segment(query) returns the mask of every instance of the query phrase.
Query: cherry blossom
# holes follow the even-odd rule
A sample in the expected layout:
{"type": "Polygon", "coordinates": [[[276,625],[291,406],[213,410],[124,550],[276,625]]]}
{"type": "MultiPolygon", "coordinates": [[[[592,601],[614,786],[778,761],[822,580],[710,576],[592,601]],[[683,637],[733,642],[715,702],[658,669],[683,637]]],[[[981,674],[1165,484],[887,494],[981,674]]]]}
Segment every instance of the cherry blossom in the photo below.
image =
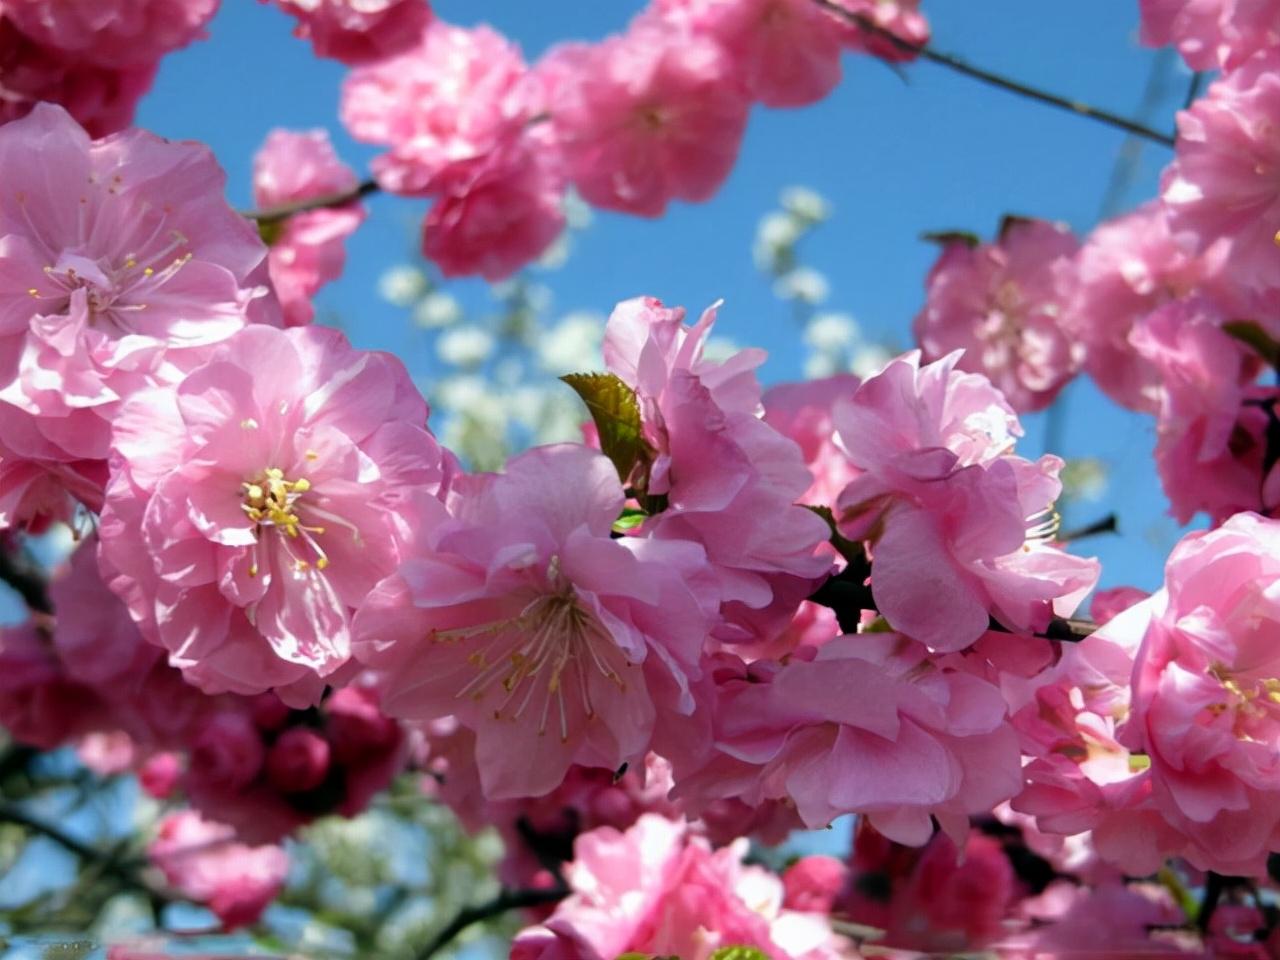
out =
{"type": "Polygon", "coordinates": [[[442,452],[424,426],[427,409],[399,362],[384,354],[355,351],[337,331],[308,327],[285,331],[255,325],[232,338],[174,388],[160,388],[135,395],[116,418],[113,474],[102,519],[102,559],[110,582],[148,638],[166,648],[188,680],[211,692],[251,693],[294,686],[293,699],[310,702],[350,656],[350,617],[379,579],[396,568],[403,546],[444,507],[434,497],[446,480],[442,452]]]}

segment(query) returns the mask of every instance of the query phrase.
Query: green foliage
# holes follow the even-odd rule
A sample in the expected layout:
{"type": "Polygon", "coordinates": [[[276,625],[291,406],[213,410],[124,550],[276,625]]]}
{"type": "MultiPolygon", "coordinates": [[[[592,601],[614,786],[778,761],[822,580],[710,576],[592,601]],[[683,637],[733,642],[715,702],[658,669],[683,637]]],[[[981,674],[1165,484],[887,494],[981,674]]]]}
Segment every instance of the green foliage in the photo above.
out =
{"type": "Polygon", "coordinates": [[[599,434],[602,450],[615,466],[621,483],[626,485],[636,464],[647,451],[647,445],[643,439],[639,406],[635,392],[614,374],[588,373],[564,375],[560,379],[574,389],[585,403],[599,434]]]}

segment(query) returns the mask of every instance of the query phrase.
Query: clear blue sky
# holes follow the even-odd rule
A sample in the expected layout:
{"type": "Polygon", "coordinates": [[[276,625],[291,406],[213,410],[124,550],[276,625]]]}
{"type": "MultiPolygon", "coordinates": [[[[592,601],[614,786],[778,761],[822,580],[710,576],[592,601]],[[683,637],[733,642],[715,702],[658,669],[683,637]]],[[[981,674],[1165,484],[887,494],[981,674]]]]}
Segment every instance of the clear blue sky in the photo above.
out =
{"type": "MultiPolygon", "coordinates": [[[[807,260],[826,273],[833,286],[830,307],[851,312],[869,334],[906,346],[934,249],[917,238],[926,231],[955,227],[988,234],[1007,211],[1064,220],[1083,233],[1095,222],[1124,134],[990,88],[925,63],[899,73],[872,59],[849,56],[844,83],[830,99],[806,110],[754,112],[738,168],[711,203],[678,207],[657,222],[600,214],[564,269],[548,277],[557,308],[607,310],[615,301],[644,292],[697,309],[723,296],[721,331],[739,343],[763,345],[772,353],[763,375],[768,382],[797,378],[803,353],[788,306],[775,300],[750,259],[755,223],[787,184],[808,184],[833,201],[836,216],[808,241],[807,260]]],[[[251,155],[272,126],[327,127],[347,161],[362,169],[374,151],[349,141],[336,118],[342,65],[313,58],[309,46],[290,37],[291,20],[252,0],[226,0],[207,41],[167,59],[139,114],[138,123],[171,138],[193,138],[209,143],[228,172],[231,200],[248,204],[251,155]]],[[[1125,114],[1136,113],[1156,57],[1136,44],[1137,0],[1076,0],[1070,3],[1032,3],[1027,0],[925,0],[938,47],[1019,78],[1125,114]]],[[[1105,559],[1104,584],[1158,585],[1163,557],[1177,535],[1153,476],[1153,424],[1112,407],[1084,382],[1071,388],[1061,454],[1103,456],[1113,473],[1107,503],[1081,506],[1066,524],[1082,524],[1114,505],[1125,535],[1089,545],[1105,559]]],[[[423,343],[402,311],[380,301],[373,286],[384,267],[410,257],[424,202],[377,196],[369,220],[351,244],[347,276],[321,294],[321,309],[338,315],[358,345],[398,352],[413,369],[424,370],[423,343]]],[[[595,39],[624,27],[640,0],[437,0],[436,11],[457,23],[489,22],[520,44],[529,60],[560,39],[595,39]]],[[[1125,208],[1152,195],[1167,149],[1145,146],[1125,208]]],[[[1175,68],[1152,123],[1169,129],[1189,78],[1175,68]]],[[[466,303],[479,303],[480,285],[460,282],[449,288],[466,303]]],[[[1040,453],[1040,426],[1032,422],[1024,453],[1040,453]]]]}

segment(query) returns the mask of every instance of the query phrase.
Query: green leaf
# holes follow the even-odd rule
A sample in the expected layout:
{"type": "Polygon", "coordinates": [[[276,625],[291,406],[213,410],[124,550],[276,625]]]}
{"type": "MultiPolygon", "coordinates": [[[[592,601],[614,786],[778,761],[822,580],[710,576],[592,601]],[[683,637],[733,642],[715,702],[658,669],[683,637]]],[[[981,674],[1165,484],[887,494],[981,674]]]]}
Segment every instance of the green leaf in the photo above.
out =
{"type": "Polygon", "coordinates": [[[861,543],[848,540],[839,533],[833,511],[830,507],[823,505],[809,505],[804,506],[827,522],[830,531],[829,542],[845,560],[851,563],[860,563],[866,560],[865,552],[861,543]]]}
{"type": "Polygon", "coordinates": [[[769,956],[757,948],[744,946],[729,946],[718,949],[711,954],[709,960],[770,960],[769,956]]]}
{"type": "Polygon", "coordinates": [[[1280,345],[1258,324],[1251,321],[1231,321],[1223,325],[1224,331],[1234,338],[1250,347],[1271,367],[1280,369],[1280,345]]]}
{"type": "Polygon", "coordinates": [[[274,219],[270,220],[259,220],[256,224],[259,235],[265,245],[272,246],[279,241],[283,235],[287,221],[286,219],[274,219]]]}
{"type": "Polygon", "coordinates": [[[645,510],[632,507],[624,507],[622,513],[614,523],[612,529],[616,532],[625,532],[641,525],[649,515],[645,510]]]}
{"type": "Polygon", "coordinates": [[[615,375],[598,373],[564,375],[560,379],[576,391],[585,403],[598,431],[602,451],[613,463],[623,485],[627,484],[634,467],[648,447],[642,437],[640,409],[635,392],[615,375]]]}

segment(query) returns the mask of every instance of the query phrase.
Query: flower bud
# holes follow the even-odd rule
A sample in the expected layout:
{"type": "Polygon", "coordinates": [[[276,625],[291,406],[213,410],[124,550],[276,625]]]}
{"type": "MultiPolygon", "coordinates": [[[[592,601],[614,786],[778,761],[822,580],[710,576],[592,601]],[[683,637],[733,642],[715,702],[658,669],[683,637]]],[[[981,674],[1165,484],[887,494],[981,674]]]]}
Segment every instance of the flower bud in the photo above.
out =
{"type": "Polygon", "coordinates": [[[300,793],[314,789],[324,782],[330,766],[330,745],[322,736],[313,730],[303,727],[293,727],[283,732],[273,745],[267,757],[267,776],[273,786],[285,793],[300,793]]]}
{"type": "Polygon", "coordinates": [[[180,758],[177,754],[170,752],[161,752],[147,759],[138,772],[139,783],[146,793],[155,799],[167,799],[175,789],[182,771],[180,758]]]}
{"type": "Polygon", "coordinates": [[[190,766],[192,773],[210,785],[230,789],[245,787],[255,779],[262,767],[264,756],[264,749],[259,732],[248,715],[242,713],[222,712],[212,717],[201,727],[191,751],[190,766]]]}
{"type": "Polygon", "coordinates": [[[367,754],[381,752],[393,746],[398,739],[399,731],[395,722],[381,713],[378,707],[377,696],[372,690],[356,687],[347,687],[337,691],[326,701],[325,710],[328,715],[327,732],[335,759],[344,764],[351,764],[366,758],[367,754]]]}

